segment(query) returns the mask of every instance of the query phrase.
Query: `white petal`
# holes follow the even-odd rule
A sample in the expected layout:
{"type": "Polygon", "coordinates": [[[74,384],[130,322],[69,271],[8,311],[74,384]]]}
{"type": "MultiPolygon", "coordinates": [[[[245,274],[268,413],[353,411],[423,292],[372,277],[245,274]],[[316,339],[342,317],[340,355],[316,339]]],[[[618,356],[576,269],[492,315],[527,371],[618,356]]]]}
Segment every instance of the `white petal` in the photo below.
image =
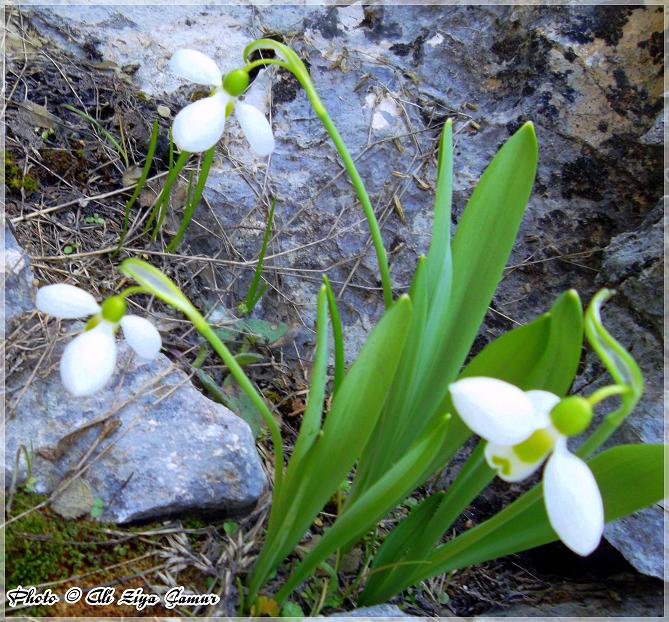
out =
{"type": "Polygon", "coordinates": [[[260,156],[267,156],[271,154],[275,147],[275,141],[273,136],[272,129],[264,114],[254,106],[237,101],[235,107],[235,113],[243,132],[249,143],[253,151],[260,156]]]}
{"type": "Polygon", "coordinates": [[[221,86],[222,74],[215,61],[208,56],[198,51],[190,49],[180,49],[173,54],[168,65],[170,71],[176,75],[182,78],[198,84],[217,86],[221,86]]]}
{"type": "Polygon", "coordinates": [[[44,286],[36,292],[36,306],[38,310],[61,319],[70,319],[83,318],[97,313],[100,309],[94,297],[88,292],[75,286],[67,284],[56,284],[44,286]]]}
{"type": "Polygon", "coordinates": [[[518,482],[530,476],[540,467],[546,457],[544,456],[532,463],[523,462],[514,451],[512,446],[487,443],[484,452],[486,461],[491,468],[497,471],[498,477],[508,482],[518,482]]]}
{"type": "Polygon", "coordinates": [[[562,439],[558,444],[544,471],[543,481],[544,491],[544,499],[550,523],[562,541],[572,550],[582,556],[588,555],[596,549],[600,541],[604,527],[604,512],[601,494],[594,476],[586,463],[569,451],[566,446],[566,440],[562,439]]]}
{"type": "Polygon", "coordinates": [[[229,97],[225,93],[218,91],[213,95],[199,100],[187,106],[178,113],[173,122],[172,131],[173,140],[180,150],[196,153],[206,151],[215,145],[220,139],[224,131],[226,118],[225,113],[226,107],[229,97]]]}
{"type": "Polygon", "coordinates": [[[66,389],[75,396],[91,395],[106,385],[113,373],[116,362],[116,345],[112,325],[104,321],[96,327],[79,335],[67,345],[63,353],[60,364],[61,379],[66,389]]]}
{"type": "Polygon", "coordinates": [[[144,359],[152,359],[156,357],[161,349],[161,338],[159,333],[155,326],[149,321],[144,318],[134,315],[125,315],[120,321],[123,331],[125,339],[138,356],[144,359]]]}
{"type": "Polygon", "coordinates": [[[540,425],[531,401],[524,391],[511,384],[498,379],[483,377],[470,377],[457,381],[449,386],[454,406],[465,424],[475,433],[487,440],[502,445],[513,445],[522,441],[532,434],[540,425]]]}
{"type": "Polygon", "coordinates": [[[537,420],[541,427],[546,427],[551,425],[550,412],[560,401],[560,397],[550,392],[541,390],[530,390],[525,393],[532,403],[537,416],[537,420]]]}

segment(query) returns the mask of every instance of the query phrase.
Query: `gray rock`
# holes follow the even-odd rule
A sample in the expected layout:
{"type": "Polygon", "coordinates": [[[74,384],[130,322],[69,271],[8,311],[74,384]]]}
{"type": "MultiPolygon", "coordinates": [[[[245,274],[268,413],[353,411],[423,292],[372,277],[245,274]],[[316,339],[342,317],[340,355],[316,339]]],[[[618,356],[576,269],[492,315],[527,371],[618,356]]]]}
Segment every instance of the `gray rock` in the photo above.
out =
{"type": "Polygon", "coordinates": [[[10,228],[5,224],[4,229],[3,272],[2,276],[4,283],[1,327],[4,335],[5,329],[17,318],[25,313],[34,309],[34,298],[33,275],[29,256],[18,244],[10,228]]]}
{"type": "MultiPolygon", "coordinates": [[[[265,488],[266,480],[249,426],[226,408],[207,399],[193,387],[185,373],[177,369],[162,354],[153,362],[141,364],[124,343],[119,343],[119,368],[109,385],[94,396],[83,398],[70,397],[64,392],[56,364],[62,345],[56,348],[53,356],[42,368],[52,370],[44,377],[32,382],[16,410],[6,423],[6,483],[11,481],[17,448],[22,444],[34,448],[33,472],[38,493],[52,492],[71,468],[76,466],[95,441],[101,429],[100,424],[88,429],[67,446],[60,458],[52,454],[45,460],[43,449],[55,449],[60,439],[116,408],[120,427],[100,443],[88,461],[92,465],[83,476],[90,485],[94,497],[100,497],[105,505],[101,520],[123,523],[194,513],[238,513],[254,505],[265,488]]],[[[21,462],[20,479],[25,478],[25,464],[21,462]]],[[[27,376],[13,381],[26,383],[27,376]]]]}
{"type": "Polygon", "coordinates": [[[397,618],[412,617],[401,610],[398,606],[389,604],[383,604],[355,609],[344,614],[336,614],[329,617],[346,618],[397,618]]]}
{"type": "MultiPolygon", "coordinates": [[[[664,443],[663,373],[664,361],[662,340],[663,330],[663,272],[662,257],[664,226],[664,204],[661,200],[637,230],[616,236],[604,251],[603,271],[599,278],[601,284],[616,288],[619,293],[603,310],[604,323],[618,340],[632,353],[644,374],[645,392],[637,407],[611,439],[608,445],[623,443],[664,443]]],[[[664,510],[660,504],[606,525],[605,536],[637,569],[646,574],[660,578],[664,577],[665,547],[663,533],[664,510]]],[[[594,355],[590,354],[586,360],[586,367],[578,383],[592,391],[595,387],[610,383],[610,379],[594,355]]]]}

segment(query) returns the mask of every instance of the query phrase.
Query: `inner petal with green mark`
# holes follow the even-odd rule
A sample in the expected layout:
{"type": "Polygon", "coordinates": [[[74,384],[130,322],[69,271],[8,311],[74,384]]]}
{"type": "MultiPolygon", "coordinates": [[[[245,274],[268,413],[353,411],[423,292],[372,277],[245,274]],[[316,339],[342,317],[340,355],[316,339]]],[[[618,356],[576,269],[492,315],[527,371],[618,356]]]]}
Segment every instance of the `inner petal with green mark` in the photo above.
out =
{"type": "Polygon", "coordinates": [[[528,438],[524,441],[514,446],[512,451],[524,462],[530,464],[542,459],[554,448],[555,440],[547,427],[536,431],[528,438]]]}

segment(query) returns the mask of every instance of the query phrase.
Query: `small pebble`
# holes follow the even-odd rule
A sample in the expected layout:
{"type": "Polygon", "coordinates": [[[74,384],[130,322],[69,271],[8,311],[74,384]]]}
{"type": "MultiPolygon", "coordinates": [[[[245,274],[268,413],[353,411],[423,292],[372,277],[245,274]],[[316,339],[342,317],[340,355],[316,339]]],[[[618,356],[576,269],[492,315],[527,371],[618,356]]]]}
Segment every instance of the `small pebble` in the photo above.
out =
{"type": "Polygon", "coordinates": [[[163,105],[158,105],[157,110],[158,115],[164,118],[169,118],[171,115],[171,111],[167,106],[163,105]]]}

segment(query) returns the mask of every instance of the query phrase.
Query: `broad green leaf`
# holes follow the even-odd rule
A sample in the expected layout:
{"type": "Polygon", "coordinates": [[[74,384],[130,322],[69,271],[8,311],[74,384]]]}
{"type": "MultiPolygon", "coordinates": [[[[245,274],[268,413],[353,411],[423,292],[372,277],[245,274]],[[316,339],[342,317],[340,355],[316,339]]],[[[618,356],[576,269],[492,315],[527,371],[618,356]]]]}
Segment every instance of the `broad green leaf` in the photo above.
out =
{"type": "Polygon", "coordinates": [[[437,492],[424,499],[417,505],[410,512],[386,537],[374,557],[374,561],[370,573],[370,579],[367,584],[361,602],[366,602],[365,595],[371,591],[372,582],[377,583],[376,576],[386,570],[406,563],[400,561],[403,557],[406,550],[410,547],[411,543],[418,533],[426,527],[446,494],[443,490],[437,492]]]}
{"type": "Polygon", "coordinates": [[[530,195],[537,164],[537,143],[532,123],[526,123],[499,150],[477,184],[458,224],[452,243],[453,282],[447,308],[448,312],[440,325],[442,337],[430,347],[435,351],[424,371],[423,389],[416,407],[424,413],[427,420],[434,413],[442,412],[440,407],[447,393],[449,383],[455,379],[477,335],[514,243],[521,220],[530,195]]]}
{"type": "Polygon", "coordinates": [[[443,441],[450,417],[444,417],[438,426],[424,434],[389,471],[353,503],[349,505],[325,533],[318,543],[305,557],[277,594],[277,600],[281,602],[305,579],[310,576],[314,569],[334,551],[349,546],[371,529],[381,518],[416,486],[426,467],[433,460],[443,441]]]}
{"type": "Polygon", "coordinates": [[[412,385],[415,381],[416,370],[428,308],[426,257],[421,257],[413,277],[409,293],[413,309],[407,342],[392,385],[389,397],[372,436],[370,443],[366,446],[357,469],[351,493],[346,500],[347,505],[354,503],[359,494],[365,490],[367,481],[373,474],[369,469],[385,462],[384,455],[391,450],[392,441],[401,426],[394,414],[401,411],[400,404],[409,399],[412,385]]]}
{"type": "MultiPolygon", "coordinates": [[[[420,343],[415,346],[420,355],[413,372],[415,380],[409,390],[398,400],[389,401],[389,412],[384,415],[383,426],[393,432],[384,432],[384,452],[374,456],[370,464],[362,460],[360,481],[356,486],[356,494],[375,481],[399,458],[435,417],[450,410],[443,408],[449,385],[456,377],[478,332],[511,251],[535,176],[537,160],[537,142],[532,125],[527,123],[503,145],[483,174],[466,206],[452,242],[452,251],[438,240],[434,243],[430,260],[430,274],[436,283],[430,283],[430,309],[420,343]],[[443,262],[439,271],[439,258],[443,262]],[[438,248],[442,258],[436,255],[438,248]]],[[[448,204],[451,157],[446,128],[441,148],[444,204],[448,204]]],[[[439,227],[443,236],[446,230],[445,210],[442,205],[439,227]]],[[[452,427],[449,436],[460,438],[452,427]]]]}
{"type": "Polygon", "coordinates": [[[448,120],[444,126],[439,145],[438,172],[431,243],[428,256],[420,258],[411,283],[410,294],[414,311],[406,349],[397,372],[397,377],[374,436],[376,442],[365,450],[358,467],[350,501],[352,502],[368,483],[376,481],[418,435],[413,429],[418,425],[421,429],[425,424],[427,413],[413,409],[416,394],[423,386],[424,368],[431,359],[435,346],[443,337],[444,318],[448,311],[452,277],[452,263],[450,247],[453,159],[452,150],[452,121],[448,120]]]}
{"type": "Polygon", "coordinates": [[[277,527],[268,531],[265,545],[257,561],[249,586],[251,595],[255,595],[260,587],[280,562],[294,547],[317,515],[344,480],[359,457],[373,430],[386,398],[402,353],[411,318],[411,303],[408,296],[402,296],[384,315],[367,339],[356,361],[346,375],[332,405],[321,432],[303,459],[302,478],[293,478],[282,488],[280,506],[282,516],[279,521],[269,521],[277,527]]]}
{"type": "MultiPolygon", "coordinates": [[[[411,583],[442,573],[532,548],[559,539],[549,524],[543,501],[541,485],[538,485],[492,518],[436,549],[428,559],[432,567],[421,567],[411,579],[411,583]]],[[[664,445],[621,445],[608,450],[587,461],[597,480],[603,498],[606,522],[610,522],[658,502],[664,498],[664,445]]]]}

